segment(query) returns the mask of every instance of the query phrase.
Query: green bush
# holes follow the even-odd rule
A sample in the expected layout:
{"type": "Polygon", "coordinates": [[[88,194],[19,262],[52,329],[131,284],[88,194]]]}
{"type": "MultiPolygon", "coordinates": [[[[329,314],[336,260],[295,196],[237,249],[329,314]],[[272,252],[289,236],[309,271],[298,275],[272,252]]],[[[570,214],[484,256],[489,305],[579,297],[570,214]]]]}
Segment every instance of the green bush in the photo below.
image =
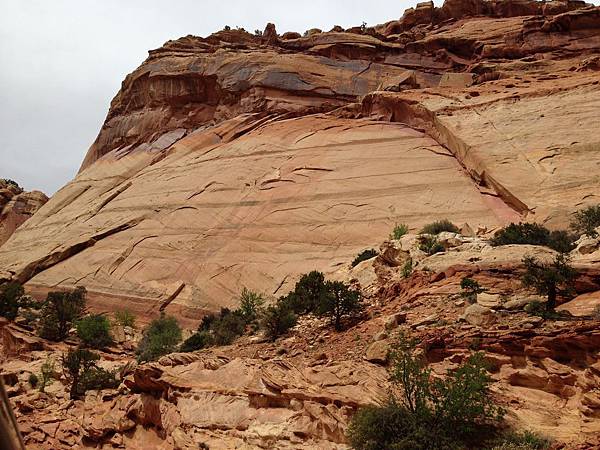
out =
{"type": "Polygon", "coordinates": [[[34,388],[35,388],[38,386],[39,380],[38,376],[34,373],[31,373],[28,378],[28,381],[30,385],[34,388]]]}
{"type": "Polygon", "coordinates": [[[304,314],[316,311],[327,294],[327,289],[324,275],[316,270],[302,276],[295,286],[295,289],[286,296],[284,300],[292,311],[297,314],[304,314]]]}
{"type": "Polygon", "coordinates": [[[236,338],[244,334],[247,322],[242,315],[239,310],[231,311],[225,307],[221,312],[219,319],[213,322],[211,329],[213,336],[214,344],[220,346],[231,344],[236,338]]]}
{"type": "Polygon", "coordinates": [[[447,449],[471,447],[470,443],[488,439],[490,428],[496,426],[504,414],[504,410],[496,405],[490,395],[489,386],[491,379],[487,373],[483,354],[475,354],[470,357],[456,370],[448,373],[444,379],[432,379],[431,372],[414,353],[414,342],[401,338],[393,348],[391,361],[390,378],[393,385],[389,400],[381,407],[373,406],[360,411],[354,416],[349,427],[348,437],[352,447],[358,450],[409,449],[447,449]]]}
{"type": "Polygon", "coordinates": [[[599,237],[596,228],[600,227],[600,203],[599,205],[591,206],[580,210],[575,213],[571,223],[571,229],[572,229],[582,235],[586,235],[593,238],[599,237]]]}
{"type": "Polygon", "coordinates": [[[48,357],[41,367],[41,373],[39,377],[39,391],[44,392],[47,386],[53,383],[54,379],[55,365],[54,360],[48,357]]]}
{"type": "Polygon", "coordinates": [[[371,406],[360,409],[353,417],[347,432],[348,441],[353,449],[360,450],[444,450],[457,448],[443,436],[433,436],[427,428],[426,424],[417,420],[408,410],[391,399],[382,406],[371,406]]]}
{"type": "Polygon", "coordinates": [[[18,283],[11,282],[4,285],[0,286],[0,316],[4,317],[10,320],[14,320],[17,317],[19,309],[23,305],[24,287],[18,283]]]}
{"type": "Polygon", "coordinates": [[[420,234],[437,235],[443,232],[459,233],[460,230],[453,223],[446,219],[442,219],[444,220],[437,221],[426,225],[421,229],[420,234]]]}
{"type": "Polygon", "coordinates": [[[160,318],[153,320],[150,324],[144,331],[142,339],[136,352],[138,361],[143,362],[156,360],[162,356],[176,351],[178,345],[182,338],[181,329],[177,321],[174,317],[164,315],[162,312],[160,318]]]}
{"type": "Polygon", "coordinates": [[[420,235],[419,238],[419,249],[425,253],[430,256],[439,253],[444,253],[445,249],[442,244],[438,241],[437,237],[428,235],[420,235]]]}
{"type": "Polygon", "coordinates": [[[396,224],[390,236],[390,239],[395,240],[399,240],[409,232],[409,228],[408,225],[404,224],[396,224]]]}
{"type": "Polygon", "coordinates": [[[126,327],[135,328],[135,322],[136,320],[134,315],[128,310],[124,310],[122,311],[116,311],[114,314],[116,323],[121,326],[126,327]]]}
{"type": "Polygon", "coordinates": [[[39,335],[43,338],[54,341],[60,341],[66,338],[70,329],[75,321],[81,317],[85,309],[86,301],[86,290],[81,286],[70,292],[49,292],[44,303],[40,314],[39,335]]]}
{"type": "Polygon", "coordinates": [[[576,236],[572,235],[565,231],[551,231],[541,225],[534,223],[521,223],[517,224],[513,223],[496,232],[490,242],[492,246],[513,245],[538,245],[548,247],[563,253],[567,253],[575,248],[575,244],[576,236]]]}
{"type": "Polygon", "coordinates": [[[521,433],[515,432],[508,432],[499,437],[493,445],[490,450],[546,450],[552,445],[552,441],[529,431],[526,431],[521,433]]]}
{"type": "Polygon", "coordinates": [[[273,305],[266,308],[261,322],[261,326],[264,330],[267,338],[272,341],[284,334],[291,328],[296,325],[297,319],[296,315],[285,301],[280,300],[276,305],[273,305]]]}
{"type": "Polygon", "coordinates": [[[110,322],[106,316],[102,315],[90,315],[78,320],[75,325],[79,337],[86,346],[97,349],[102,349],[112,344],[113,340],[110,333],[110,322]]]}
{"type": "Polygon", "coordinates": [[[403,278],[406,278],[410,277],[413,271],[413,262],[412,258],[409,258],[402,267],[401,272],[403,278]]]}
{"type": "Polygon", "coordinates": [[[191,336],[182,343],[180,350],[182,352],[192,352],[200,350],[215,345],[211,335],[209,331],[198,331],[191,336]]]}
{"type": "Polygon", "coordinates": [[[246,323],[249,324],[257,320],[264,305],[265,301],[262,295],[243,287],[239,300],[239,312],[246,323]]]}
{"type": "Polygon", "coordinates": [[[63,371],[70,386],[70,398],[75,399],[79,398],[89,390],[97,390],[115,388],[120,384],[117,380],[114,372],[110,372],[97,366],[97,362],[100,358],[99,355],[85,349],[80,348],[70,351],[62,356],[62,363],[63,371]]]}
{"type": "Polygon", "coordinates": [[[477,295],[485,291],[478,282],[468,277],[462,279],[461,283],[461,287],[462,291],[461,295],[466,298],[473,303],[475,303],[477,299],[477,295]]]}
{"type": "Polygon", "coordinates": [[[342,328],[342,318],[356,313],[362,311],[363,306],[361,302],[361,296],[359,292],[351,289],[341,281],[326,282],[327,295],[323,299],[317,311],[319,315],[328,316],[331,320],[336,330],[340,331],[342,328]]]}
{"type": "Polygon", "coordinates": [[[574,287],[574,282],[577,276],[577,271],[571,266],[569,257],[559,252],[551,263],[545,263],[538,261],[535,257],[528,256],[523,259],[523,263],[525,267],[525,272],[522,278],[522,284],[526,287],[535,289],[539,295],[547,295],[546,311],[553,311],[556,306],[556,300],[559,295],[568,296],[572,294],[574,287]]]}
{"type": "Polygon", "coordinates": [[[12,186],[22,192],[23,190],[16,181],[15,181],[11,179],[0,179],[0,181],[2,181],[8,185],[8,186],[12,186]]]}
{"type": "Polygon", "coordinates": [[[351,267],[355,267],[362,262],[365,261],[372,259],[378,255],[377,251],[373,249],[368,249],[370,250],[365,250],[358,255],[353,261],[351,265],[351,267]]]}

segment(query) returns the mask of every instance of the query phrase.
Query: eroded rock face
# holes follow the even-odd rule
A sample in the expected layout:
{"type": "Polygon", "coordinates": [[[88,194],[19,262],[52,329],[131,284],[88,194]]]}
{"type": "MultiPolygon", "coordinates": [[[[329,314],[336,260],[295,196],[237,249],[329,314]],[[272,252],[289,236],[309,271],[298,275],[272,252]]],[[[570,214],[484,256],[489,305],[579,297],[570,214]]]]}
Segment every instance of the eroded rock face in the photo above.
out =
{"type": "Polygon", "coordinates": [[[19,187],[0,178],[0,246],[8,240],[18,227],[22,225],[27,220],[48,201],[48,197],[40,191],[25,192],[19,187]]]}
{"type": "Polygon", "coordinates": [[[418,17],[399,27],[357,28],[279,37],[273,25],[258,37],[239,30],[222,31],[206,38],[184,37],[151,52],[147,60],[123,82],[95,143],[90,147],[78,177],[62,189],[0,249],[0,279],[18,279],[34,291],[85,284],[95,307],[104,308],[121,301],[140,316],[152,316],[160,308],[190,319],[232,303],[243,286],[277,296],[290,289],[299,274],[315,269],[331,273],[363,249],[377,246],[396,223],[408,223],[412,229],[442,217],[475,229],[492,229],[510,221],[535,220],[562,227],[574,208],[598,202],[596,166],[600,163],[597,127],[600,88],[594,58],[600,50],[599,8],[579,2],[469,2],[454,0],[437,9],[430,4],[418,6],[418,17]]]}

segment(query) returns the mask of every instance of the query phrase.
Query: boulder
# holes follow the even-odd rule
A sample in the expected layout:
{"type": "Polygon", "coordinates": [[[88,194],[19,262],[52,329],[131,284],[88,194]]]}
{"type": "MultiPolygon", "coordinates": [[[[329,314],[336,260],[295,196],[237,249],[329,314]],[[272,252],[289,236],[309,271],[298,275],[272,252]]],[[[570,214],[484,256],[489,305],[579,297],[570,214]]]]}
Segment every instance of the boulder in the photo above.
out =
{"type": "Polygon", "coordinates": [[[476,326],[485,327],[493,325],[497,321],[496,317],[493,312],[489,308],[482,306],[478,304],[473,304],[466,308],[463,314],[460,319],[465,321],[470,324],[476,326]]]}
{"type": "Polygon", "coordinates": [[[502,306],[502,296],[498,294],[492,294],[484,292],[477,294],[477,304],[487,308],[491,308],[494,309],[502,306]]]}
{"type": "Polygon", "coordinates": [[[386,364],[388,360],[389,356],[390,347],[388,341],[382,340],[371,343],[368,347],[364,358],[367,361],[378,364],[386,364]]]}
{"type": "Polygon", "coordinates": [[[396,328],[401,324],[406,322],[407,314],[402,312],[398,312],[388,317],[385,321],[385,329],[388,330],[392,330],[396,328]]]}

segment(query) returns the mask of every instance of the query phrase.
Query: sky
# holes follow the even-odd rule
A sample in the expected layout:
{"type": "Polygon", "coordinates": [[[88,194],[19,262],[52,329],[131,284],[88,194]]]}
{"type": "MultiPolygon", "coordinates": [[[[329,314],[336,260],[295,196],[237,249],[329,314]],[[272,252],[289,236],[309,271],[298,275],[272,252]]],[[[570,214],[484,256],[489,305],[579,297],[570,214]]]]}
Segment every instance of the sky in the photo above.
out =
{"type": "Polygon", "coordinates": [[[104,120],[111,100],[117,92],[124,77],[142,63],[149,49],[159,48],[166,41],[190,34],[206,36],[228,25],[232,27],[241,26],[248,30],[263,29],[267,22],[275,23],[279,33],[317,28],[328,30],[335,25],[346,27],[359,25],[364,21],[372,25],[400,18],[405,9],[416,4],[417,0],[225,0],[217,1],[181,0],[0,0],[0,178],[12,178],[27,190],[38,189],[50,195],[74,177],[88,148],[94,140],[104,120]]]}
{"type": "Polygon", "coordinates": [[[263,29],[267,22],[275,22],[278,32],[301,31],[311,28],[331,29],[335,25],[346,27],[359,25],[364,21],[371,25],[399,18],[413,2],[393,0],[293,0],[224,0],[220,1],[182,0],[0,0],[0,178],[12,178],[27,190],[37,189],[52,194],[75,176],[88,148],[96,137],[107,113],[111,99],[115,96],[124,77],[142,63],[150,49],[158,48],[166,41],[190,34],[204,36],[221,29],[226,25],[243,27],[248,30],[263,29]]]}

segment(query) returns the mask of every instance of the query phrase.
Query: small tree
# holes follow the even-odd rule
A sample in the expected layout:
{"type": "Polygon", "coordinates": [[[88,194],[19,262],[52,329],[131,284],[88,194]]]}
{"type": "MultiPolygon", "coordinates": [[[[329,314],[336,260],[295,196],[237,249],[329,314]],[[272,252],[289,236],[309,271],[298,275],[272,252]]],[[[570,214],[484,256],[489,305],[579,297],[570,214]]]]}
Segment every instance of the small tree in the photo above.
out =
{"type": "Polygon", "coordinates": [[[348,435],[352,447],[358,450],[376,450],[399,449],[438,450],[454,448],[469,448],[474,441],[481,443],[489,434],[486,425],[496,425],[504,415],[504,410],[495,404],[489,390],[490,378],[486,371],[483,354],[474,354],[454,371],[449,371],[443,379],[433,377],[433,373],[415,353],[415,342],[400,336],[391,353],[390,380],[393,386],[388,400],[383,406],[363,408],[352,419],[348,435]]]}
{"type": "Polygon", "coordinates": [[[24,288],[18,283],[12,282],[4,285],[0,286],[0,316],[4,317],[10,320],[14,320],[17,317],[19,309],[23,304],[24,288]]]}
{"type": "Polygon", "coordinates": [[[49,385],[53,383],[54,379],[55,368],[55,364],[54,360],[48,357],[41,367],[41,373],[39,377],[39,392],[45,392],[45,388],[49,385]]]}
{"type": "Polygon", "coordinates": [[[483,353],[474,353],[457,370],[450,372],[446,378],[435,380],[432,387],[432,394],[431,398],[436,423],[443,424],[446,435],[452,438],[462,439],[474,434],[482,424],[500,421],[505,413],[504,409],[495,405],[490,396],[489,385],[492,380],[488,374],[483,353]]]}
{"type": "Polygon", "coordinates": [[[269,306],[265,309],[261,323],[261,327],[265,330],[265,334],[268,339],[272,341],[276,340],[280,336],[284,334],[297,323],[297,317],[286,302],[281,300],[275,305],[269,306]]]}
{"type": "Polygon", "coordinates": [[[535,288],[540,295],[547,295],[546,310],[553,311],[556,306],[557,295],[568,295],[572,290],[572,285],[577,275],[577,271],[571,266],[569,257],[563,253],[559,253],[551,263],[544,263],[539,261],[534,257],[528,256],[523,259],[523,263],[525,267],[525,272],[522,278],[522,282],[525,287],[530,287],[535,288]]]}
{"type": "Polygon", "coordinates": [[[86,349],[79,348],[62,355],[62,362],[63,372],[70,385],[69,395],[71,399],[79,399],[86,391],[95,389],[99,390],[117,387],[119,383],[116,378],[114,373],[98,367],[97,362],[100,358],[98,355],[86,349]]]}
{"type": "Polygon", "coordinates": [[[475,303],[477,300],[477,295],[485,291],[476,280],[468,277],[464,277],[461,282],[462,296],[468,299],[471,303],[475,303]]]}
{"type": "Polygon", "coordinates": [[[346,316],[362,310],[362,306],[360,293],[351,289],[341,281],[326,282],[327,295],[323,296],[321,303],[318,309],[318,313],[329,317],[333,323],[336,330],[339,331],[342,329],[342,318],[346,316]]]}
{"type": "Polygon", "coordinates": [[[78,336],[85,345],[92,348],[99,349],[105,348],[113,343],[113,340],[110,333],[110,322],[106,316],[100,314],[87,316],[76,322],[76,328],[78,336]]]}
{"type": "Polygon", "coordinates": [[[324,274],[315,270],[302,276],[295,286],[295,288],[285,299],[291,309],[297,314],[303,314],[316,311],[326,295],[327,291],[324,274]]]}
{"type": "Polygon", "coordinates": [[[247,323],[251,323],[257,319],[263,306],[265,301],[263,296],[260,294],[250,290],[244,287],[241,293],[239,300],[240,305],[239,310],[242,317],[247,323]]]}
{"type": "Polygon", "coordinates": [[[181,352],[192,352],[206,348],[214,345],[214,341],[210,332],[206,331],[198,331],[191,336],[182,343],[180,349],[181,352]]]}
{"type": "Polygon", "coordinates": [[[591,206],[580,210],[574,213],[571,225],[572,229],[580,234],[595,238],[599,236],[596,228],[600,227],[600,203],[599,205],[591,206]]]}
{"type": "Polygon", "coordinates": [[[247,322],[246,321],[239,310],[230,311],[229,309],[223,308],[220,313],[220,317],[212,323],[210,329],[212,333],[214,344],[219,346],[231,344],[236,338],[244,334],[247,322]]]}
{"type": "Polygon", "coordinates": [[[85,309],[86,299],[86,290],[82,287],[77,287],[74,291],[68,292],[49,292],[46,301],[42,307],[39,333],[41,337],[51,340],[56,341],[64,340],[67,336],[70,329],[75,321],[81,317],[85,309]]]}
{"type": "Polygon", "coordinates": [[[414,350],[416,347],[416,341],[410,340],[401,334],[396,342],[390,354],[391,367],[390,372],[390,380],[396,388],[400,387],[400,403],[413,415],[424,419],[430,415],[429,406],[431,370],[426,367],[421,360],[414,356],[414,350]]]}
{"type": "Polygon", "coordinates": [[[145,330],[141,341],[137,349],[138,361],[141,362],[153,361],[164,355],[174,352],[182,338],[182,334],[181,329],[177,321],[174,317],[164,315],[162,312],[160,318],[153,320],[145,330]]]}

